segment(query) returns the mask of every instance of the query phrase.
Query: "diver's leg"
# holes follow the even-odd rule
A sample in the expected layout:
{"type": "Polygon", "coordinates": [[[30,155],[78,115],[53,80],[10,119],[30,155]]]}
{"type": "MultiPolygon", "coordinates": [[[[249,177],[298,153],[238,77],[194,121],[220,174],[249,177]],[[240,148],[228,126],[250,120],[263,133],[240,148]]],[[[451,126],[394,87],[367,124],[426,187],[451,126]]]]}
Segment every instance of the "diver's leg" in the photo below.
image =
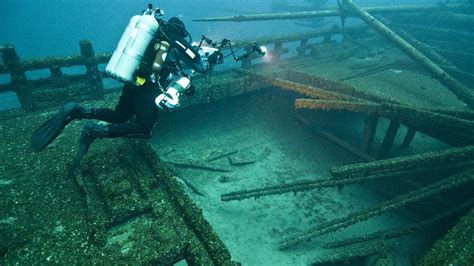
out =
{"type": "Polygon", "coordinates": [[[144,87],[129,93],[129,98],[123,99],[126,95],[125,90],[121,97],[121,100],[117,106],[116,110],[125,107],[129,110],[135,110],[137,117],[124,123],[112,123],[104,125],[98,124],[91,121],[86,122],[80,140],[79,149],[69,173],[79,166],[80,162],[87,152],[93,141],[98,138],[114,138],[118,137],[137,138],[150,138],[158,117],[158,109],[154,103],[154,92],[148,88],[144,87]],[[128,106],[133,101],[133,107],[128,106]],[[124,101],[126,101],[126,106],[124,101]]]}
{"type": "Polygon", "coordinates": [[[103,121],[110,123],[123,123],[129,120],[133,116],[135,112],[134,105],[133,101],[135,92],[139,89],[134,86],[128,84],[124,86],[119,101],[114,110],[106,108],[90,109],[88,111],[88,119],[95,119],[103,121]]]}
{"type": "Polygon", "coordinates": [[[84,126],[81,135],[79,143],[79,148],[76,154],[76,156],[69,170],[69,175],[72,175],[75,169],[79,166],[80,162],[88,150],[93,141],[97,138],[102,138],[108,136],[108,129],[106,125],[97,124],[92,121],[87,121],[84,126]]]}
{"type": "Polygon", "coordinates": [[[104,125],[89,121],[86,122],[82,131],[79,143],[79,148],[75,158],[69,171],[70,175],[80,164],[80,162],[87,152],[90,146],[95,139],[100,138],[114,138],[118,137],[137,138],[150,138],[153,127],[149,127],[139,122],[134,119],[134,121],[130,121],[126,123],[114,124],[108,124],[104,125]]]}

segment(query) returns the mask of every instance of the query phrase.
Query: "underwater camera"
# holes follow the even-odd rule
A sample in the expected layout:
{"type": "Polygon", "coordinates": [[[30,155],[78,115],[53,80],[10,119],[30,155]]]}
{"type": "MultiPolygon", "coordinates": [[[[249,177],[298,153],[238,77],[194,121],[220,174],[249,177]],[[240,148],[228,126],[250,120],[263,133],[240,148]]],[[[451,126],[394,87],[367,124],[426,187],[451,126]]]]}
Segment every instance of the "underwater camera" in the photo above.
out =
{"type": "Polygon", "coordinates": [[[232,55],[235,61],[240,61],[247,58],[252,54],[255,53],[260,56],[264,56],[267,52],[267,48],[256,43],[252,43],[241,48],[237,50],[233,50],[232,44],[230,40],[224,38],[221,42],[215,42],[203,35],[198,46],[199,50],[213,51],[213,53],[207,53],[210,54],[208,58],[210,63],[212,58],[216,58],[218,64],[223,63],[223,59],[228,56],[232,55]],[[237,51],[244,49],[248,51],[239,56],[236,56],[237,51]],[[221,50],[228,49],[230,50],[230,54],[224,56],[221,50]],[[201,46],[204,41],[212,47],[206,46],[201,46]]]}

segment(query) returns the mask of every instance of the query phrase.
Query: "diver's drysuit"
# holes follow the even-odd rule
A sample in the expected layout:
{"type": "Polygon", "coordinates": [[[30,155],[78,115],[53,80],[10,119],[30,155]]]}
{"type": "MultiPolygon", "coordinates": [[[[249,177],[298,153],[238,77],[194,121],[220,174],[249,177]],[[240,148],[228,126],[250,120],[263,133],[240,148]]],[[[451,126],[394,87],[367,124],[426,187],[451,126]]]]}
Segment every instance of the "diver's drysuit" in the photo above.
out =
{"type": "MultiPolygon", "coordinates": [[[[78,119],[96,119],[110,123],[106,125],[97,124],[91,121],[87,121],[83,129],[81,136],[79,149],[71,169],[76,168],[92,142],[97,138],[111,138],[120,137],[143,138],[150,138],[153,129],[157,121],[159,108],[169,110],[175,107],[176,103],[172,103],[172,96],[169,96],[170,90],[163,94],[163,98],[156,98],[160,92],[157,88],[157,82],[159,82],[159,86],[166,88],[173,80],[172,75],[176,74],[177,68],[183,68],[180,65],[180,51],[172,45],[166,46],[166,51],[167,55],[159,67],[159,74],[155,77],[157,61],[153,59],[161,55],[156,55],[161,43],[161,47],[164,47],[162,42],[165,38],[167,43],[171,43],[178,39],[180,43],[187,43],[184,39],[188,34],[182,21],[175,17],[169,20],[165,30],[161,32],[151,44],[145,53],[142,63],[136,72],[136,76],[141,80],[139,86],[130,84],[125,84],[121,95],[119,101],[114,110],[101,108],[101,109],[80,110],[78,119]],[[161,103],[157,102],[157,99],[161,99],[161,103]]],[[[181,93],[188,94],[195,88],[189,84],[190,78],[186,77],[182,79],[188,81],[184,86],[180,80],[172,84],[181,88],[181,93]]],[[[207,61],[199,61],[199,65],[193,65],[192,68],[202,73],[206,72],[209,66],[207,61]]],[[[176,101],[178,101],[176,94],[176,101]]]]}
{"type": "Polygon", "coordinates": [[[86,109],[73,102],[66,104],[61,112],[43,124],[32,136],[32,146],[35,151],[40,151],[55,139],[66,125],[75,119],[96,119],[110,123],[105,125],[89,121],[85,123],[81,136],[79,149],[71,168],[70,173],[77,167],[93,141],[97,138],[129,137],[134,138],[150,138],[158,117],[159,109],[170,110],[179,105],[178,97],[183,94],[191,94],[195,88],[190,84],[190,79],[183,71],[182,62],[194,71],[204,73],[208,70],[210,62],[200,57],[185,39],[189,34],[186,30],[183,22],[174,16],[157,33],[146,49],[139,66],[132,77],[136,78],[136,82],[125,82],[119,101],[114,110],[105,108],[93,109],[86,109]]]}

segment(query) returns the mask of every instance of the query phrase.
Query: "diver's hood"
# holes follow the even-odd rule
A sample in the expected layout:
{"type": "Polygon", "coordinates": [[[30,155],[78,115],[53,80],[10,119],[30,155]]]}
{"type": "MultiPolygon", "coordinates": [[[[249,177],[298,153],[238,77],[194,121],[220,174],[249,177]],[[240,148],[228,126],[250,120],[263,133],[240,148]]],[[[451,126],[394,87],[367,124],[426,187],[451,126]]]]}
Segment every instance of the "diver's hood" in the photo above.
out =
{"type": "Polygon", "coordinates": [[[173,17],[169,19],[165,29],[165,34],[169,36],[174,34],[174,38],[186,38],[188,35],[185,25],[180,19],[176,17],[173,17]]]}

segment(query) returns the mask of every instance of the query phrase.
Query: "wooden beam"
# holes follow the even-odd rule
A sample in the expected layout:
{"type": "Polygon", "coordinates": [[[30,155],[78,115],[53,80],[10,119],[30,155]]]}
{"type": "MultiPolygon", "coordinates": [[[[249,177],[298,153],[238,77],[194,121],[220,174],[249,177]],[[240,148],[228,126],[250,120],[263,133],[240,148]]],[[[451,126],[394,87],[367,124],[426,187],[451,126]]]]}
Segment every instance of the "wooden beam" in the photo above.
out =
{"type": "Polygon", "coordinates": [[[460,146],[474,144],[474,121],[470,120],[462,119],[453,116],[437,113],[431,111],[395,104],[381,104],[368,102],[341,100],[326,99],[322,100],[312,99],[297,99],[295,103],[296,109],[338,110],[345,110],[382,116],[417,130],[454,146],[460,146]]]}
{"type": "Polygon", "coordinates": [[[417,131],[416,130],[412,128],[408,128],[408,129],[404,138],[403,142],[401,146],[402,149],[407,149],[411,143],[414,138],[415,135],[417,131]]]}
{"type": "Polygon", "coordinates": [[[470,161],[474,158],[474,145],[457,148],[453,148],[445,150],[429,152],[425,153],[382,160],[366,163],[360,163],[343,166],[334,167],[330,169],[331,175],[335,178],[341,178],[341,179],[357,177],[361,177],[378,174],[407,170],[412,169],[417,169],[421,167],[433,167],[443,165],[453,165],[453,162],[460,163],[470,161]]]}
{"type": "MultiPolygon", "coordinates": [[[[345,10],[335,9],[330,9],[327,10],[295,12],[275,13],[269,13],[241,15],[220,17],[216,17],[195,19],[192,21],[205,22],[229,21],[234,22],[254,21],[275,20],[297,19],[306,18],[328,17],[352,16],[352,15],[345,10]]],[[[400,13],[425,12],[447,9],[459,8],[463,5],[449,5],[445,7],[441,7],[438,5],[414,6],[404,5],[402,6],[368,7],[363,9],[371,13],[377,14],[400,13]]]]}
{"type": "Polygon", "coordinates": [[[377,115],[369,114],[365,116],[364,125],[362,136],[363,135],[362,145],[362,149],[366,154],[370,154],[372,151],[374,141],[378,122],[379,118],[377,115]]]}
{"type": "Polygon", "coordinates": [[[390,153],[390,151],[393,145],[394,140],[398,132],[400,125],[401,124],[394,120],[391,120],[388,128],[387,129],[386,133],[381,146],[379,153],[378,158],[381,159],[388,157],[390,153]]]}
{"type": "Polygon", "coordinates": [[[279,247],[280,251],[301,243],[309,241],[313,238],[347,227],[383,213],[397,209],[411,203],[419,201],[457,187],[471,183],[474,181],[474,169],[471,169],[436,182],[421,188],[398,196],[390,200],[381,203],[373,207],[355,212],[340,218],[335,219],[319,225],[306,231],[286,238],[280,242],[279,247]]]}

